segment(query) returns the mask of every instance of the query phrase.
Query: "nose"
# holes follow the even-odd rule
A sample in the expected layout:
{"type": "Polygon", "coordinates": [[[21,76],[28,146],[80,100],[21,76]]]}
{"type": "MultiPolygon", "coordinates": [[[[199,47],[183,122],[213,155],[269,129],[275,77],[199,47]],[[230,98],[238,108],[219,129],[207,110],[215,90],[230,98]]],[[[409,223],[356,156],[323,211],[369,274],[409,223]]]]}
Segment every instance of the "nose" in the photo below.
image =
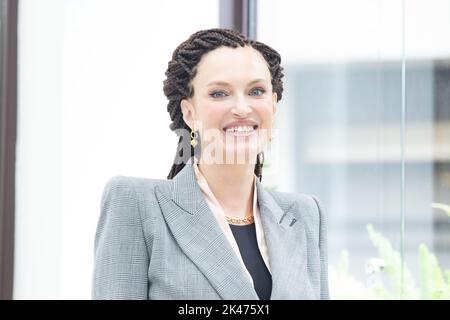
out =
{"type": "Polygon", "coordinates": [[[232,108],[232,112],[237,115],[244,116],[251,112],[253,110],[252,109],[249,103],[246,99],[246,98],[241,95],[238,95],[236,99],[236,101],[234,107],[232,108]]]}

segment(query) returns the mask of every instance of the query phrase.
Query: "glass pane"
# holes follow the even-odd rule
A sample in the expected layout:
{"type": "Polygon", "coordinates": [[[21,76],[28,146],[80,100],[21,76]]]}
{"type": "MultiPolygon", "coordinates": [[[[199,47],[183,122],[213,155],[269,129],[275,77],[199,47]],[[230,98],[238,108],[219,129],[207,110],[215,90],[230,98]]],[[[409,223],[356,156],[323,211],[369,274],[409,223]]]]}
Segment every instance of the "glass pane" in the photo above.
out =
{"type": "Polygon", "coordinates": [[[326,209],[329,225],[328,233],[330,292],[331,299],[383,299],[401,297],[401,199],[402,57],[402,1],[343,0],[297,1],[283,2],[266,0],[258,3],[258,39],[271,45],[280,52],[285,70],[285,91],[279,105],[276,123],[281,143],[278,155],[282,170],[272,178],[280,191],[291,191],[315,195],[321,199],[326,209]]]}
{"type": "Polygon", "coordinates": [[[405,7],[406,79],[406,94],[407,116],[405,150],[406,167],[405,230],[405,275],[408,271],[412,274],[409,286],[415,286],[419,299],[450,299],[450,41],[450,2],[445,0],[422,1],[418,0],[408,0],[405,7]]]}

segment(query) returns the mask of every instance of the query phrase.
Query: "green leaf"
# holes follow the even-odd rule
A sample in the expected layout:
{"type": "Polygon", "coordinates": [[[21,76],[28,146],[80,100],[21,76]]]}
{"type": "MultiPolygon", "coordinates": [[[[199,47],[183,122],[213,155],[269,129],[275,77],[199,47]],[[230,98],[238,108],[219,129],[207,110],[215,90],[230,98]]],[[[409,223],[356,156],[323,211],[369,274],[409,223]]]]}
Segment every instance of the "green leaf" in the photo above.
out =
{"type": "Polygon", "coordinates": [[[381,233],[375,231],[374,227],[370,224],[366,226],[370,239],[377,250],[379,255],[385,262],[385,267],[384,272],[387,274],[394,292],[393,298],[398,299],[417,299],[419,295],[412,274],[407,266],[403,264],[403,271],[402,268],[402,263],[400,254],[394,249],[389,240],[384,237],[381,233]],[[402,286],[402,270],[403,272],[403,289],[402,286]]]}
{"type": "Polygon", "coordinates": [[[449,216],[450,216],[450,206],[442,203],[432,203],[432,208],[439,209],[443,211],[449,216]]]}
{"type": "MultiPolygon", "coordinates": [[[[421,244],[419,247],[419,256],[421,276],[422,294],[424,299],[450,299],[450,285],[446,280],[435,255],[429,252],[429,251],[425,244],[421,244]]],[[[448,273],[446,276],[448,277],[448,273]]]]}

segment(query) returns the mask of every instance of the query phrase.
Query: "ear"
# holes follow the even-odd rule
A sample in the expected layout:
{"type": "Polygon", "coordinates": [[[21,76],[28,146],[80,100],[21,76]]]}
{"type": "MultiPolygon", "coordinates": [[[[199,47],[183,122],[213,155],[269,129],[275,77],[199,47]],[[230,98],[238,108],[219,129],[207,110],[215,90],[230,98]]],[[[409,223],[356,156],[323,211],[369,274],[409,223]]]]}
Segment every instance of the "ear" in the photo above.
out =
{"type": "Polygon", "coordinates": [[[193,128],[194,116],[195,112],[194,111],[194,107],[192,103],[189,99],[182,99],[180,103],[180,105],[183,115],[183,119],[188,126],[192,129],[193,128]]]}
{"type": "Polygon", "coordinates": [[[275,91],[272,96],[273,112],[274,117],[277,111],[277,94],[275,91]]]}

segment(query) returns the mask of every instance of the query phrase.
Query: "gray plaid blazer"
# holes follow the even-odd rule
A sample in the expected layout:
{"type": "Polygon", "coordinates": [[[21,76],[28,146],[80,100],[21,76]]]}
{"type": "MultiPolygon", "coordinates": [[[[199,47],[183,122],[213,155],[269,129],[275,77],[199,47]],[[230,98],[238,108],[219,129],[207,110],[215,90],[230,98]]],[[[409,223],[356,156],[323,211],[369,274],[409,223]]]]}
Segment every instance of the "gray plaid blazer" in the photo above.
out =
{"type": "MultiPolygon", "coordinates": [[[[95,236],[94,250],[95,258],[92,285],[92,299],[243,299],[250,300],[259,299],[252,284],[209,208],[197,183],[191,161],[182,169],[173,180],[163,180],[118,176],[113,177],[105,186],[101,202],[101,211],[95,236]]],[[[270,191],[263,189],[261,182],[257,180],[257,193],[262,223],[269,252],[273,281],[271,299],[329,299],[328,286],[326,221],[318,199],[304,194],[270,191]]]]}

